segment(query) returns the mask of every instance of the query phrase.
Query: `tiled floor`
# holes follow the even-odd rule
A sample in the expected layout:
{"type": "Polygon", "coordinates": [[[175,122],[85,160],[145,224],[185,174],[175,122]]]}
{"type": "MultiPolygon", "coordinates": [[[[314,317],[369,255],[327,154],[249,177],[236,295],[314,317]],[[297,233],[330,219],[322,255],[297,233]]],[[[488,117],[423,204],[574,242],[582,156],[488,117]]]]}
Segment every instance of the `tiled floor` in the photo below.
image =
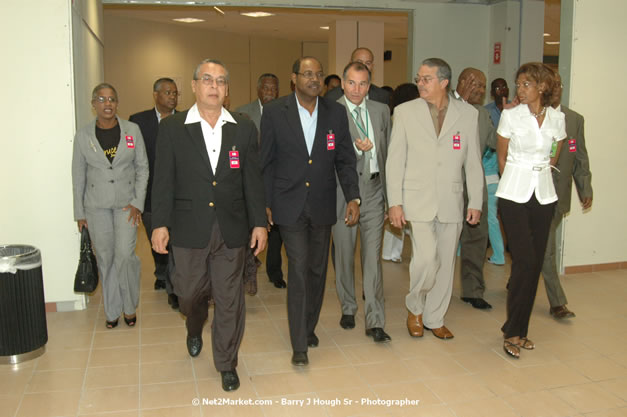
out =
{"type": "Polygon", "coordinates": [[[446,322],[456,337],[444,342],[427,333],[422,339],[410,339],[405,327],[404,297],[408,284],[407,248],[403,264],[384,262],[387,330],[393,339],[390,344],[377,345],[364,335],[361,304],[356,329],[345,331],[338,324],[341,312],[335,292],[333,270],[329,271],[327,291],[317,332],[321,346],[310,350],[310,366],[296,369],[291,364],[284,291],[269,285],[263,266],[259,273],[259,291],[256,297],[247,296],[247,321],[238,370],[242,387],[234,393],[224,393],[211,360],[209,324],[205,328],[205,348],[199,357],[192,360],[186,352],[184,318],[169,308],[164,291],[153,291],[152,263],[144,233],[138,239],[138,251],[143,261],[141,295],[138,326],[130,330],[123,322],[115,330],[107,330],[98,292],[86,311],[48,314],[49,341],[44,356],[16,367],[0,365],[0,417],[81,416],[133,417],[260,416],[270,417],[293,416],[429,416],[618,417],[627,415],[627,270],[570,275],[563,280],[576,319],[559,323],[550,317],[544,288],[540,284],[529,335],[537,344],[536,351],[523,351],[519,361],[506,357],[502,350],[502,339],[499,329],[505,314],[505,281],[510,268],[485,264],[487,287],[486,299],[494,305],[492,312],[478,311],[460,301],[457,281],[446,322]],[[419,400],[418,405],[402,406],[384,403],[402,399],[419,400]],[[195,400],[232,402],[230,405],[192,404],[195,400]],[[243,405],[246,400],[270,400],[268,405],[243,405]]]}

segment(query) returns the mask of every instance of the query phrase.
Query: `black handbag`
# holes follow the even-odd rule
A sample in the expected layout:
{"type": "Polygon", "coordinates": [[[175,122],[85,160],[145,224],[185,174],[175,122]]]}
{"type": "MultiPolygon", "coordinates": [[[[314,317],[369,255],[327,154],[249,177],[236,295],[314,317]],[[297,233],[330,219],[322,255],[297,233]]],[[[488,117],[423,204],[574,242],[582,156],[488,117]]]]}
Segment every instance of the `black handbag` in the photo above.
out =
{"type": "Polygon", "coordinates": [[[74,292],[89,293],[94,292],[98,285],[98,271],[96,259],[92,249],[91,241],[87,227],[83,227],[81,233],[81,240],[80,257],[77,271],[75,276],[74,287],[74,292]]]}

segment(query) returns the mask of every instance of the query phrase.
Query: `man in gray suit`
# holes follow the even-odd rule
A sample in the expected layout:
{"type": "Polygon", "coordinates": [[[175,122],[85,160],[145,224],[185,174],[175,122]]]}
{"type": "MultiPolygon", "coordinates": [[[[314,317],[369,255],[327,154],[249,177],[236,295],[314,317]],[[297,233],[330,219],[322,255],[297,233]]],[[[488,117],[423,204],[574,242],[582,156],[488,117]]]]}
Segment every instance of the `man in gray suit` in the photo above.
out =
{"type": "Polygon", "coordinates": [[[357,227],[360,232],[361,260],[365,306],[366,335],[373,337],[375,342],[386,342],[392,339],[383,329],[385,321],[382,272],[380,258],[385,210],[385,181],[384,170],[391,126],[389,107],[384,104],[365,99],[370,86],[371,74],[367,67],[359,62],[352,62],[344,68],[342,84],[345,95],[336,101],[346,107],[350,132],[356,154],[361,202],[361,215],[356,227],[349,227],[343,221],[346,211],[346,203],[341,186],[337,187],[337,209],[338,221],[332,228],[335,249],[336,288],[342,307],[341,327],[348,330],[355,327],[354,315],[356,311],[354,264],[357,227]]]}
{"type": "MultiPolygon", "coordinates": [[[[351,53],[350,62],[358,62],[364,64],[368,69],[372,75],[374,68],[374,56],[371,50],[365,47],[358,47],[351,53]]],[[[390,100],[390,94],[385,90],[371,83],[366,97],[370,100],[379,102],[388,105],[390,100]]],[[[343,93],[342,88],[338,87],[329,90],[324,97],[333,100],[337,100],[342,97],[343,93]]]]}
{"type": "MultiPolygon", "coordinates": [[[[487,201],[487,190],[484,176],[484,185],[483,202],[480,222],[474,226],[464,222],[460,239],[461,245],[460,255],[461,259],[461,274],[462,294],[461,299],[478,309],[489,309],[493,307],[483,298],[485,287],[483,269],[487,247],[489,230],[487,216],[488,212],[487,201]]],[[[482,106],[486,89],[486,78],[482,71],[470,67],[464,69],[459,76],[456,90],[451,94],[457,99],[472,105],[478,110],[479,138],[480,151],[482,155],[488,147],[496,149],[496,130],[491,121],[488,111],[482,106]]],[[[464,187],[464,205],[467,209],[468,199],[466,187],[464,187]]]]}
{"type": "Polygon", "coordinates": [[[478,111],[468,104],[450,98],[448,91],[451,75],[450,66],[440,58],[431,58],[423,61],[416,79],[421,97],[396,106],[386,165],[386,179],[390,221],[393,226],[400,228],[411,222],[412,232],[412,259],[410,265],[410,289],[405,301],[408,311],[407,328],[412,337],[422,337],[425,328],[430,329],[435,336],[442,339],[451,339],[453,334],[444,324],[444,317],[448,308],[452,291],[456,249],[464,220],[473,225],[480,221],[484,180],[478,138],[478,111]],[[463,184],[465,180],[468,191],[469,203],[465,214],[463,210],[463,184]]]}
{"type": "Polygon", "coordinates": [[[557,319],[572,318],[576,315],[566,307],[567,299],[559,279],[555,254],[556,250],[556,231],[565,214],[570,211],[572,187],[573,179],[583,209],[589,209],[592,204],[593,194],[588,154],[585,146],[584,125],[584,117],[565,106],[560,106],[563,87],[561,77],[557,73],[557,81],[552,104],[554,108],[564,113],[566,126],[567,142],[560,153],[556,168],[553,172],[553,179],[558,198],[556,209],[551,225],[542,271],[548,298],[550,303],[550,314],[557,319]]]}
{"type": "Polygon", "coordinates": [[[260,122],[263,110],[263,106],[274,99],[278,98],[279,94],[279,81],[276,75],[269,73],[264,73],[258,78],[257,87],[257,92],[258,98],[249,103],[238,108],[234,111],[246,114],[254,123],[259,133],[260,130],[260,122]]]}

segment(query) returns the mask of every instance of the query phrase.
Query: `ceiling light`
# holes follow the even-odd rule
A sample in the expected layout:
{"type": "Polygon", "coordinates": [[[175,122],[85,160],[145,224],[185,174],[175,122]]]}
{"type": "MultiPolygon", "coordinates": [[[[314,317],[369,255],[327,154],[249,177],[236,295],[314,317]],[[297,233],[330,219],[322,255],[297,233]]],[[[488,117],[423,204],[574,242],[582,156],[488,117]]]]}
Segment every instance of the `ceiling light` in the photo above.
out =
{"type": "Polygon", "coordinates": [[[319,28],[323,30],[330,30],[330,27],[328,26],[320,26],[319,28]]]}
{"type": "Polygon", "coordinates": [[[240,16],[241,15],[249,17],[255,17],[253,18],[260,17],[266,17],[273,16],[276,14],[265,12],[240,12],[240,16]]]}
{"type": "Polygon", "coordinates": [[[221,9],[216,6],[212,7],[214,8],[214,10],[223,16],[225,15],[225,12],[221,10],[221,9]]]}
{"type": "Polygon", "coordinates": [[[179,18],[173,19],[174,21],[186,23],[192,23],[203,22],[206,20],[196,18],[188,17],[186,18],[179,18]]]}
{"type": "Polygon", "coordinates": [[[547,37],[552,36],[548,33],[544,33],[543,36],[545,37],[547,37]]]}
{"type": "Polygon", "coordinates": [[[550,45],[558,45],[561,43],[558,41],[552,41],[550,42],[545,42],[545,44],[550,45]]]}

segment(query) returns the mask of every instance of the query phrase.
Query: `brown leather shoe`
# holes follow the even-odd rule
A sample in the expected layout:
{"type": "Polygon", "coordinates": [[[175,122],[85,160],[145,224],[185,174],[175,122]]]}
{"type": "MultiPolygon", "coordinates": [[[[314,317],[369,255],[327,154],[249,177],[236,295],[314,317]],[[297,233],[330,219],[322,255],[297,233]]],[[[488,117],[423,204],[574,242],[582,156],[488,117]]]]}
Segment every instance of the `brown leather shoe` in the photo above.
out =
{"type": "Polygon", "coordinates": [[[424,328],[422,320],[422,314],[414,315],[409,311],[407,321],[407,326],[410,336],[415,337],[422,337],[424,333],[424,328]]]}
{"type": "Polygon", "coordinates": [[[454,336],[451,331],[445,327],[447,326],[442,326],[442,327],[435,329],[430,329],[435,337],[442,339],[450,339],[454,338],[454,336]]]}
{"type": "Polygon", "coordinates": [[[550,310],[550,314],[555,317],[553,318],[560,319],[571,318],[575,317],[575,313],[569,310],[566,306],[567,305],[561,305],[563,306],[551,307],[550,310]]]}

